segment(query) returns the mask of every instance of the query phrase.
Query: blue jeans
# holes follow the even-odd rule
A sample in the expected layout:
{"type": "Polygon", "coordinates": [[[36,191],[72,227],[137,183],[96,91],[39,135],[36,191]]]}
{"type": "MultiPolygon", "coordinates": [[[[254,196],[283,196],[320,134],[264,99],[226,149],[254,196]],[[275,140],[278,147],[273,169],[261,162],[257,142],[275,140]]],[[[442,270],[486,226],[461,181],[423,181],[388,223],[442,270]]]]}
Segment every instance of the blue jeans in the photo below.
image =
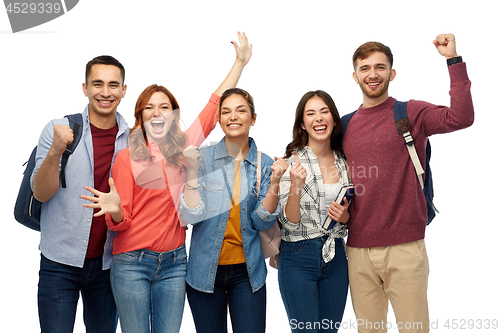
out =
{"type": "Polygon", "coordinates": [[[246,265],[244,264],[226,265],[219,265],[217,271],[214,289],[214,293],[207,293],[196,290],[187,285],[187,296],[192,313],[197,333],[227,333],[227,311],[228,305],[231,319],[233,333],[265,333],[266,315],[266,287],[265,285],[253,294],[249,280],[246,265]]]}
{"type": "Polygon", "coordinates": [[[81,292],[84,310],[83,314],[87,333],[115,333],[117,325],[117,312],[110,285],[110,270],[102,270],[102,257],[86,259],[82,268],[62,264],[49,260],[42,253],[40,266],[38,292],[38,305],[41,333],[73,333],[74,324],[79,296],[81,292]]]}
{"type": "Polygon", "coordinates": [[[111,284],[118,310],[122,333],[162,333],[179,332],[182,318],[185,300],[185,281],[187,266],[187,256],[184,244],[180,247],[171,251],[160,253],[143,249],[114,255],[111,270],[111,284]]]}
{"type": "Polygon", "coordinates": [[[314,239],[294,242],[281,241],[278,269],[278,277],[280,290],[292,332],[337,332],[343,316],[348,292],[348,268],[343,239],[335,239],[335,257],[328,263],[324,262],[321,255],[322,247],[327,238],[325,236],[314,239]]]}

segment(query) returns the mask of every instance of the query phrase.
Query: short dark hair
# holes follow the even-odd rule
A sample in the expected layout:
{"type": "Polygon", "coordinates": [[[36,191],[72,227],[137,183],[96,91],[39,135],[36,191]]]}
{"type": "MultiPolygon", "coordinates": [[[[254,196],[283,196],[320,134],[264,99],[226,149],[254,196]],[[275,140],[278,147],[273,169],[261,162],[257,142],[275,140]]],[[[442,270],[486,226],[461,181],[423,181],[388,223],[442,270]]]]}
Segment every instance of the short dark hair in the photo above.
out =
{"type": "Polygon", "coordinates": [[[125,76],[125,71],[124,67],[118,60],[111,56],[106,55],[102,55],[94,58],[90,61],[88,62],[86,66],[85,77],[85,82],[88,83],[88,79],[91,71],[92,66],[99,64],[106,65],[110,65],[118,67],[120,70],[122,78],[122,84],[124,84],[125,76]]]}
{"type": "Polygon", "coordinates": [[[356,69],[356,63],[358,59],[363,60],[369,57],[373,53],[377,52],[381,52],[385,54],[390,62],[391,69],[393,65],[393,55],[390,48],[382,43],[376,42],[367,42],[358,47],[358,48],[354,53],[352,58],[354,69],[356,69]]]}

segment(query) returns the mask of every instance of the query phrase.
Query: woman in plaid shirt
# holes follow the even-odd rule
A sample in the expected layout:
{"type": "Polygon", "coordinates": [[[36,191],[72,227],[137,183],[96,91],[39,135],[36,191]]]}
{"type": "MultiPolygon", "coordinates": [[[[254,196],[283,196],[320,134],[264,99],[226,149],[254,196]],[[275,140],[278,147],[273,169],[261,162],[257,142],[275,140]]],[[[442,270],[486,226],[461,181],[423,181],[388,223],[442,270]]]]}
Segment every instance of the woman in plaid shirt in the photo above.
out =
{"type": "Polygon", "coordinates": [[[347,167],[342,149],[340,136],[341,120],[333,100],[326,92],[318,90],[306,93],[297,105],[292,141],[286,148],[285,160],[291,165],[280,180],[279,200],[282,207],[279,220],[283,228],[278,271],[279,287],[292,332],[316,332],[320,330],[331,330],[336,332],[341,322],[346,302],[348,287],[348,271],[343,238],[347,233],[345,223],[349,221],[348,204],[346,200],[343,205],[336,204],[335,199],[341,187],[350,183],[347,167]],[[328,216],[337,222],[331,230],[324,230],[322,225],[328,216]]]}

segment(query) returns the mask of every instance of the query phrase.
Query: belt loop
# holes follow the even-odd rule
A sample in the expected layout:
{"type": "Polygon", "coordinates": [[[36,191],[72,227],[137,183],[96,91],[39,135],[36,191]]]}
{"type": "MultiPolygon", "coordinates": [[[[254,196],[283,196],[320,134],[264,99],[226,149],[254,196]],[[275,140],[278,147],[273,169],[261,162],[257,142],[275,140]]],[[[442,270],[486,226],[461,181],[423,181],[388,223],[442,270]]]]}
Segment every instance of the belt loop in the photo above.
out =
{"type": "Polygon", "coordinates": [[[144,248],[143,251],[142,249],[139,257],[139,263],[143,262],[142,261],[143,256],[145,252],[144,248]]]}
{"type": "Polygon", "coordinates": [[[180,256],[181,250],[177,249],[174,251],[173,260],[174,258],[173,262],[175,263],[179,260],[180,256]]]}

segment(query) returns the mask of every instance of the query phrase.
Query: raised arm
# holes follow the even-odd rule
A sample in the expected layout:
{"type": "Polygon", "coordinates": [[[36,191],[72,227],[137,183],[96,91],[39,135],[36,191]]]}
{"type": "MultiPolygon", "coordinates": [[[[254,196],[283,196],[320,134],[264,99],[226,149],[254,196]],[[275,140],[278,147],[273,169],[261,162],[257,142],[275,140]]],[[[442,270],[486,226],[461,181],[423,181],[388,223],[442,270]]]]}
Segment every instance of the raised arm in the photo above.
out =
{"type": "MultiPolygon", "coordinates": [[[[44,202],[48,200],[55,194],[59,187],[59,166],[62,153],[66,150],[66,145],[73,141],[73,130],[67,125],[55,125],[53,128],[53,133],[51,146],[47,151],[45,158],[39,168],[34,175],[32,181],[32,185],[34,197],[41,202],[44,202]]],[[[40,140],[39,145],[39,149],[40,151],[44,145],[40,140]]],[[[45,142],[49,143],[48,138],[45,142]]]]}
{"type": "Polygon", "coordinates": [[[280,181],[279,188],[279,196],[278,198],[280,203],[281,209],[278,219],[284,229],[291,233],[295,232],[299,225],[302,216],[306,213],[300,204],[301,191],[305,183],[305,180],[307,176],[307,171],[304,167],[300,165],[300,160],[294,151],[293,154],[295,164],[291,161],[292,166],[287,169],[280,181]]]}
{"type": "Polygon", "coordinates": [[[427,103],[419,101],[413,101],[408,104],[408,114],[417,114],[419,118],[410,121],[415,125],[415,128],[421,127],[426,136],[437,134],[447,133],[466,128],[472,125],[474,121],[474,110],[471,92],[471,83],[467,73],[466,65],[458,54],[456,48],[456,42],[454,34],[439,34],[433,42],[439,54],[447,58],[448,69],[450,77],[450,105],[449,107],[427,103]],[[419,110],[425,110],[420,113],[419,110]]]}
{"type": "Polygon", "coordinates": [[[263,207],[269,212],[274,212],[276,209],[278,201],[279,183],[281,178],[288,167],[288,163],[284,159],[280,158],[275,158],[275,162],[271,166],[272,173],[271,177],[270,186],[266,195],[263,201],[263,207]]]}
{"type": "Polygon", "coordinates": [[[218,88],[213,92],[217,95],[221,96],[225,90],[236,87],[236,85],[242,73],[243,69],[250,59],[252,52],[252,45],[248,43],[248,39],[243,31],[243,33],[238,32],[239,45],[235,41],[231,41],[235,48],[236,52],[236,59],[229,73],[225,79],[218,88]]]}
{"type": "Polygon", "coordinates": [[[248,44],[248,40],[245,35],[238,32],[238,36],[240,45],[233,41],[231,42],[234,46],[236,51],[236,59],[230,71],[225,79],[215,91],[213,96],[211,96],[210,100],[194,122],[188,128],[185,133],[188,139],[185,145],[199,146],[206,138],[216,126],[218,119],[218,96],[220,96],[228,89],[236,87],[244,67],[248,62],[252,53],[252,46],[248,44]]]}
{"type": "Polygon", "coordinates": [[[291,167],[290,172],[290,177],[291,181],[289,193],[288,200],[285,207],[282,207],[285,211],[288,221],[294,224],[299,224],[301,215],[300,210],[300,200],[302,188],[304,187],[307,174],[306,170],[300,163],[298,157],[296,157],[296,163],[291,167]]]}
{"type": "Polygon", "coordinates": [[[185,185],[184,192],[184,199],[186,204],[190,209],[194,208],[198,205],[201,200],[199,190],[200,185],[198,181],[199,163],[200,153],[198,149],[193,146],[188,146],[183,152],[184,156],[189,164],[189,169],[185,185]]]}

